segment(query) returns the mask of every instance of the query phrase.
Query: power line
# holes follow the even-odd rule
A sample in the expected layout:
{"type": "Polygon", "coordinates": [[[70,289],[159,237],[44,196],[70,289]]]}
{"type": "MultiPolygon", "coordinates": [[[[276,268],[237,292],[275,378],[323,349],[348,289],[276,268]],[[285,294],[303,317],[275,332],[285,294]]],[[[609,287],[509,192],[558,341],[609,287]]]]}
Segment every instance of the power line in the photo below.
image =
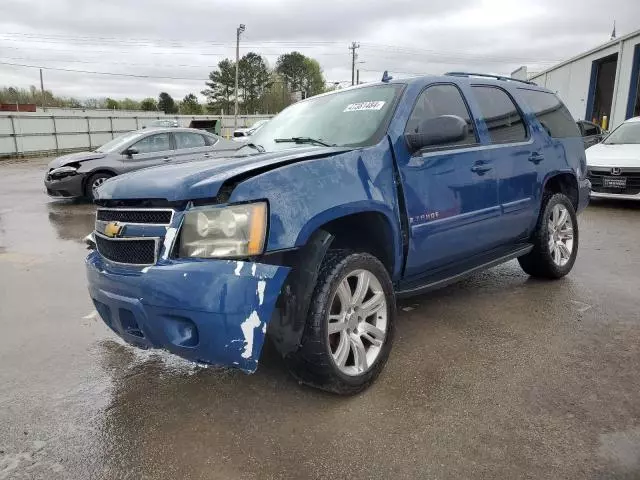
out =
{"type": "MultiPolygon", "coordinates": [[[[214,45],[234,47],[234,42],[224,41],[196,40],[177,40],[123,37],[101,37],[52,34],[37,34],[16,32],[0,33],[0,40],[11,41],[47,43],[54,44],[68,44],[75,41],[81,42],[83,46],[95,43],[102,45],[111,43],[120,46],[166,48],[176,49],[199,48],[194,45],[210,46],[214,45]],[[17,39],[11,36],[26,37],[17,39]]],[[[457,57],[461,59],[482,59],[486,61],[493,60],[497,62],[558,63],[557,59],[542,60],[544,59],[511,56],[478,54],[469,52],[457,52],[383,44],[371,43],[362,43],[362,47],[371,50],[385,51],[400,55],[419,56],[429,55],[445,57],[457,57]]],[[[278,46],[288,46],[299,49],[314,49],[329,45],[338,45],[343,43],[338,41],[310,41],[250,40],[244,45],[248,48],[262,48],[267,45],[278,46]]],[[[341,55],[337,53],[333,55],[341,55]]]]}
{"type": "MultiPolygon", "coordinates": [[[[67,44],[77,42],[84,45],[89,44],[112,44],[143,47],[147,46],[158,47],[167,46],[167,48],[183,48],[186,46],[199,45],[203,48],[211,46],[233,46],[233,42],[201,41],[203,40],[183,41],[149,40],[143,40],[129,39],[125,37],[121,38],[110,38],[102,39],[98,37],[55,37],[37,36],[22,38],[14,38],[3,33],[0,33],[0,40],[13,42],[42,43],[44,42],[52,44],[67,44]]],[[[301,48],[321,47],[325,45],[332,45],[339,42],[274,41],[253,41],[246,44],[251,46],[274,45],[278,45],[295,46],[301,48]]]]}
{"type": "Polygon", "coordinates": [[[398,54],[420,56],[425,54],[438,56],[468,58],[480,58],[484,60],[492,59],[502,61],[506,63],[513,61],[536,63],[557,63],[561,60],[544,60],[536,58],[517,57],[480,54],[468,52],[456,52],[441,50],[426,49],[380,44],[366,43],[362,43],[363,48],[375,50],[389,51],[398,54]]]}
{"type": "MultiPolygon", "coordinates": [[[[79,49],[62,49],[54,48],[32,47],[30,46],[26,48],[13,46],[8,46],[2,45],[2,49],[35,51],[70,53],[77,53],[81,52],[88,53],[121,54],[168,55],[215,56],[228,56],[232,50],[230,46],[228,50],[213,52],[207,48],[207,53],[200,51],[180,51],[176,49],[164,52],[152,51],[142,51],[134,49],[128,50],[115,49],[103,50],[96,50],[92,48],[87,48],[83,45],[78,45],[79,49]]],[[[261,54],[268,56],[273,56],[283,54],[283,50],[264,52],[265,48],[260,46],[247,44],[246,47],[251,48],[260,49],[261,54]]],[[[344,53],[318,52],[314,52],[309,55],[318,56],[344,56],[344,53]]],[[[311,47],[299,46],[295,49],[302,50],[308,50],[316,47],[311,47]]],[[[272,50],[276,47],[265,47],[272,50]]]]}
{"type": "MultiPolygon", "coordinates": [[[[391,74],[397,74],[417,76],[431,76],[436,74],[421,72],[423,73],[411,72],[399,71],[392,68],[386,68],[389,72],[391,74]]],[[[381,76],[385,69],[362,69],[361,67],[360,71],[379,73],[381,76]]]]}
{"type": "Polygon", "coordinates": [[[68,59],[64,58],[41,58],[19,57],[6,56],[2,55],[1,58],[13,60],[22,60],[32,62],[63,62],[70,63],[93,64],[101,64],[131,66],[147,67],[170,68],[174,68],[178,67],[183,68],[217,68],[219,65],[202,65],[180,64],[149,64],[129,62],[111,62],[103,60],[97,60],[93,61],[68,59]]]}
{"type": "MultiPolygon", "coordinates": [[[[24,32],[2,32],[0,35],[11,36],[23,36],[35,38],[81,39],[92,39],[104,41],[109,41],[111,40],[119,42],[123,40],[143,42],[158,42],[181,43],[185,41],[193,43],[198,42],[212,44],[210,43],[229,44],[234,45],[233,41],[194,40],[174,39],[169,39],[165,37],[159,38],[130,37],[98,36],[60,34],[25,33],[24,32]]],[[[288,40],[284,41],[278,40],[256,40],[261,43],[308,44],[342,44],[342,41],[312,40],[288,40]]]]}
{"type": "Polygon", "coordinates": [[[104,72],[83,70],[62,68],[33,65],[9,62],[0,61],[0,65],[5,65],[29,68],[36,68],[46,70],[80,73],[102,75],[124,77],[155,79],[185,80],[192,81],[207,81],[209,79],[184,77],[162,76],[153,75],[131,74],[108,72],[104,72]]]}

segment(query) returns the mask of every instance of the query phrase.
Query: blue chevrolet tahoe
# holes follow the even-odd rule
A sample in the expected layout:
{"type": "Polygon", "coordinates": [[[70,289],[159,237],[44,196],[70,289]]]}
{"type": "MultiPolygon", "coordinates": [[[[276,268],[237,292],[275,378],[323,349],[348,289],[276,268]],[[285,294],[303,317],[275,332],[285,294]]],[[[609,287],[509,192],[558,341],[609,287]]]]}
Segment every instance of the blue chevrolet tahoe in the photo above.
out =
{"type": "Polygon", "coordinates": [[[530,83],[483,75],[456,73],[442,76],[386,81],[339,90],[304,100],[285,109],[229,158],[161,166],[117,177],[105,183],[98,191],[94,250],[85,259],[90,295],[103,321],[128,343],[144,348],[161,348],[192,361],[236,367],[247,372],[255,372],[266,335],[274,343],[294,376],[304,383],[341,394],[353,394],[371,385],[386,363],[394,337],[396,298],[419,294],[515,258],[528,275],[556,280],[572,270],[578,250],[578,213],[587,206],[589,190],[583,142],[572,115],[553,93],[530,83]]]}

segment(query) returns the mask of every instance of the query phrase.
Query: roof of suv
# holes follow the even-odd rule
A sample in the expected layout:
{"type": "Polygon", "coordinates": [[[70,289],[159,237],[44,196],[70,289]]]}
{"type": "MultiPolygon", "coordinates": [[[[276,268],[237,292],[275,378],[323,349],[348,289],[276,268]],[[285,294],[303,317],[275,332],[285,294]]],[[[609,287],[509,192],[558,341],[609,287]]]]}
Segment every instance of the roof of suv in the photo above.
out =
{"type": "MultiPolygon", "coordinates": [[[[369,86],[391,84],[422,85],[439,82],[448,83],[483,84],[511,88],[523,88],[551,93],[553,92],[532,82],[525,81],[497,75],[497,76],[474,73],[455,72],[442,75],[430,75],[407,78],[394,78],[386,83],[382,81],[350,86],[340,90],[345,90],[355,88],[361,88],[369,86]]],[[[330,94],[335,92],[327,92],[330,94]]]]}
{"type": "Polygon", "coordinates": [[[433,75],[409,78],[398,79],[394,79],[388,82],[389,83],[419,84],[437,82],[461,82],[477,84],[485,84],[525,88],[551,92],[551,91],[532,82],[508,78],[508,77],[468,73],[451,73],[453,74],[433,75]]]}

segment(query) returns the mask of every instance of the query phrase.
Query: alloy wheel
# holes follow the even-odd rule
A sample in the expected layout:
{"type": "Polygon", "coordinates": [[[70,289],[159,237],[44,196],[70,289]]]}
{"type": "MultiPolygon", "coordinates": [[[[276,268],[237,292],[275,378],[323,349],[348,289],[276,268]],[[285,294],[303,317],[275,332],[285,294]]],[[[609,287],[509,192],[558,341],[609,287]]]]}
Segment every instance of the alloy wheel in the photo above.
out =
{"type": "Polygon", "coordinates": [[[328,327],[329,347],[334,361],[338,369],[346,375],[353,376],[360,375],[369,370],[379,356],[385,341],[388,322],[387,303],[385,295],[379,280],[369,271],[360,269],[348,273],[340,282],[336,291],[333,296],[328,314],[328,327]]]}
{"type": "Polygon", "coordinates": [[[553,205],[553,208],[548,223],[548,245],[551,256],[554,263],[559,266],[563,266],[567,264],[571,257],[573,249],[573,225],[571,217],[566,207],[560,204],[553,205]]]}
{"type": "Polygon", "coordinates": [[[92,184],[92,189],[94,193],[96,192],[97,188],[101,186],[107,179],[108,178],[103,177],[99,177],[94,180],[92,184]]]}

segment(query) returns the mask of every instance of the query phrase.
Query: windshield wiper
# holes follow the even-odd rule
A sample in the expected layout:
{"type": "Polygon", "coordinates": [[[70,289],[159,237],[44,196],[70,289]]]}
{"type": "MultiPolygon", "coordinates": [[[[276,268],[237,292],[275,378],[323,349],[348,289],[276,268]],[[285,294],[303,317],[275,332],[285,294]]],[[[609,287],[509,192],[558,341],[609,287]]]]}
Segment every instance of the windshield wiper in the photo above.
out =
{"type": "Polygon", "coordinates": [[[289,138],[280,138],[274,139],[274,142],[279,143],[286,143],[309,144],[317,144],[322,146],[331,147],[336,145],[334,144],[330,144],[318,139],[316,139],[309,137],[293,137],[289,138]]]}

